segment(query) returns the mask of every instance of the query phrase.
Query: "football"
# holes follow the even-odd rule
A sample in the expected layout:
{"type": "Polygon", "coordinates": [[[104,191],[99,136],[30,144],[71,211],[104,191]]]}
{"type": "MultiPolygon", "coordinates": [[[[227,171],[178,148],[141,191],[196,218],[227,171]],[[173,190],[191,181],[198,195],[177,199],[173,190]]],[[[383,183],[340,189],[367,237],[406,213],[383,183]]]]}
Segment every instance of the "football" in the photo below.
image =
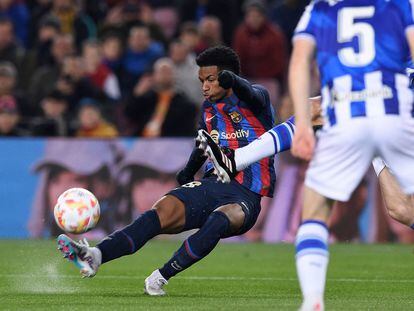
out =
{"type": "Polygon", "coordinates": [[[97,225],[100,215],[100,208],[99,203],[94,194],[87,190],[82,188],[71,188],[61,194],[58,199],[54,209],[54,215],[57,225],[64,231],[68,233],[80,234],[88,231],[92,229],[97,225]]]}

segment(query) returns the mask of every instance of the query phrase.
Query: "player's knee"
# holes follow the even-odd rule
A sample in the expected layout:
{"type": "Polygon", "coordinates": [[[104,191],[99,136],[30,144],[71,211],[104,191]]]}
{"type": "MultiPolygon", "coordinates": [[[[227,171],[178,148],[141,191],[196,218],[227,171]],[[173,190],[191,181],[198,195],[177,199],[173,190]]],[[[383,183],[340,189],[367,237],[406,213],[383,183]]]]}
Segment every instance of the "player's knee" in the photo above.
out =
{"type": "Polygon", "coordinates": [[[163,197],[154,204],[152,208],[156,211],[160,221],[161,229],[161,233],[175,233],[180,231],[184,227],[185,223],[185,208],[184,203],[175,197],[170,195],[168,195],[163,197]]]}
{"type": "Polygon", "coordinates": [[[243,226],[245,218],[245,214],[241,206],[237,204],[227,204],[229,205],[224,205],[216,209],[215,211],[219,211],[225,215],[229,220],[230,227],[229,230],[229,234],[235,233],[235,232],[239,231],[242,226],[243,226]]]}

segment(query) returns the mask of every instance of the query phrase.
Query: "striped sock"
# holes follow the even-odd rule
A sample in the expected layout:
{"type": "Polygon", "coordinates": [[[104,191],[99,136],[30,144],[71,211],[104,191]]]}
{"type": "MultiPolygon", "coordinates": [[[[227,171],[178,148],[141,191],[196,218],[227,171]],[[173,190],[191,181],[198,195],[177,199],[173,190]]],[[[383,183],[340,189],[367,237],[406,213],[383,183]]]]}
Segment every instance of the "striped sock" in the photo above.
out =
{"type": "Polygon", "coordinates": [[[288,150],[291,148],[291,144],[292,142],[295,129],[294,121],[294,117],[290,117],[288,120],[270,130],[269,132],[273,137],[276,153],[279,153],[283,151],[288,150]]]}
{"type": "Polygon", "coordinates": [[[294,117],[288,118],[288,120],[268,131],[246,146],[235,150],[235,162],[237,171],[241,171],[243,170],[252,164],[264,158],[269,157],[286,150],[290,149],[295,128],[294,121],[294,117]]]}
{"type": "Polygon", "coordinates": [[[329,234],[326,224],[322,222],[313,220],[310,220],[303,222],[298,231],[296,238],[296,264],[298,276],[304,300],[312,300],[319,299],[323,301],[324,289],[325,288],[326,274],[329,259],[328,244],[328,238],[329,234]]]}

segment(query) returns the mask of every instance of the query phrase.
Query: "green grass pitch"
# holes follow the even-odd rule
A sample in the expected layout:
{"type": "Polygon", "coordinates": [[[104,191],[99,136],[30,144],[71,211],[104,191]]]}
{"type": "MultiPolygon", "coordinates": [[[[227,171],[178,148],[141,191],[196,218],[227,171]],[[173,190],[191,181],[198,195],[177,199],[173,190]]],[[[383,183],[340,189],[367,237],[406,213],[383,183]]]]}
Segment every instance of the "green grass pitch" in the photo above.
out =
{"type": "MultiPolygon", "coordinates": [[[[151,242],[135,255],[125,257],[102,266],[97,276],[92,279],[81,279],[74,266],[62,258],[56,249],[54,241],[0,241],[0,310],[182,310],[297,310],[301,300],[294,264],[294,249],[292,245],[238,244],[221,244],[206,258],[170,281],[167,287],[168,297],[148,297],[143,295],[143,282],[145,277],[167,260],[180,243],[176,242],[151,242]]],[[[332,245],[326,293],[326,310],[414,310],[414,258],[411,246],[393,245],[332,245]]]]}

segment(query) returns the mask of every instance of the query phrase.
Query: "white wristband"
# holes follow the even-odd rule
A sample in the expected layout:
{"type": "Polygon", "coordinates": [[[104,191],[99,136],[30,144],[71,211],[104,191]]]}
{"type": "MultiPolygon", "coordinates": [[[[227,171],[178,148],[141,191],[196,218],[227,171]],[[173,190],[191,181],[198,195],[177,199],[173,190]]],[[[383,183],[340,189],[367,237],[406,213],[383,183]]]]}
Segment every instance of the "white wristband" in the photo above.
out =
{"type": "Polygon", "coordinates": [[[385,162],[379,157],[377,157],[373,159],[372,164],[376,174],[378,177],[381,172],[386,166],[385,162]]]}

